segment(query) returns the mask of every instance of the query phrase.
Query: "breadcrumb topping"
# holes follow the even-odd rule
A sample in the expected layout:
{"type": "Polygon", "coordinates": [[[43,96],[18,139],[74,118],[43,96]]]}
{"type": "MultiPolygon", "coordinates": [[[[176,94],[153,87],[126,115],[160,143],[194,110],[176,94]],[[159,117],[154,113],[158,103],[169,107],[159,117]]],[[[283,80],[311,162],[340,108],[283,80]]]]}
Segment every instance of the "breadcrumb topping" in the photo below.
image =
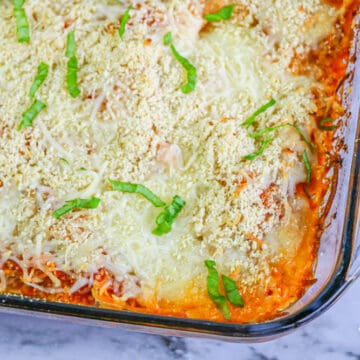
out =
{"type": "MultiPolygon", "coordinates": [[[[175,300],[182,297],[191,280],[204,288],[206,273],[203,262],[212,257],[222,273],[228,274],[239,268],[237,279],[246,287],[265,286],[272,264],[296,248],[306,227],[303,217],[308,205],[294,196],[296,183],[305,182],[306,174],[300,155],[307,146],[293,127],[278,130],[267,150],[252,161],[244,161],[243,157],[259,149],[259,141],[249,137],[249,132],[284,123],[297,124],[307,137],[315,125],[311,116],[317,109],[312,89],[322,87],[312,77],[292,75],[288,67],[294,55],[306,52],[331,32],[337,17],[337,10],[317,0],[236,0],[232,20],[207,25],[203,19],[204,2],[199,0],[173,1],[134,1],[123,39],[118,36],[119,19],[131,3],[106,0],[69,1],[29,0],[24,5],[31,29],[31,44],[17,43],[11,0],[0,2],[0,209],[0,265],[10,258],[23,268],[25,282],[31,286],[42,286],[27,270],[50,262],[82,284],[92,284],[99,269],[107,269],[123,287],[119,291],[120,299],[157,297],[175,300]],[[159,238],[151,233],[158,210],[141,197],[111,191],[107,178],[144,184],[168,204],[176,193],[186,200],[186,205],[174,224],[171,233],[159,238]],[[32,127],[17,132],[22,113],[30,106],[28,93],[40,62],[50,64],[49,76],[36,95],[48,106],[35,120],[32,127]],[[66,85],[66,36],[69,31],[75,31],[81,95],[77,99],[70,98],[66,85]],[[170,30],[178,51],[196,67],[199,78],[194,92],[184,95],[180,90],[186,79],[186,72],[161,40],[170,30]],[[56,220],[51,215],[66,200],[91,196],[102,198],[99,207],[93,210],[82,209],[56,220]],[[241,124],[272,97],[277,104],[258,117],[249,130],[241,124]]],[[[42,291],[67,291],[54,278],[52,287],[42,291]]]]}

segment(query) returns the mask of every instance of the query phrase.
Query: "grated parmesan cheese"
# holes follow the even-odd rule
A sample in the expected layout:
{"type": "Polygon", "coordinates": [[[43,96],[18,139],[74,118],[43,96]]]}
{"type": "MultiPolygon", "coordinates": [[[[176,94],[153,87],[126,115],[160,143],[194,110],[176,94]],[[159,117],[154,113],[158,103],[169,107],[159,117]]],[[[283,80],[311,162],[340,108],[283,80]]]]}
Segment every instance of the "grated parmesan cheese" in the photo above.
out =
{"type": "MultiPolygon", "coordinates": [[[[208,257],[216,260],[220,272],[228,274],[240,266],[239,278],[245,287],[264,286],[272,263],[297,247],[305,226],[297,214],[307,211],[307,205],[294,199],[295,184],[305,181],[305,172],[300,155],[306,146],[292,127],[280,130],[265,153],[251,162],[242,162],[242,157],[255,151],[259,145],[241,125],[253,112],[273,96],[277,101],[276,106],[259,116],[252,130],[287,122],[296,123],[308,135],[314,126],[310,116],[317,109],[310,89],[321,86],[309,77],[291,75],[287,68],[295,53],[305,52],[330,32],[337,18],[336,9],[325,5],[319,0],[291,1],[237,0],[233,2],[242,10],[227,22],[221,22],[204,29],[202,1],[135,1],[123,40],[117,34],[118,20],[130,3],[101,0],[73,1],[27,0],[25,6],[31,29],[31,44],[17,43],[11,0],[5,0],[0,3],[0,178],[4,185],[0,190],[0,265],[11,257],[24,271],[24,283],[43,291],[53,293],[63,291],[73,293],[92,282],[99,269],[107,269],[122,286],[119,297],[123,302],[129,298],[178,300],[182,298],[189,284],[195,282],[199,288],[204,288],[206,275],[203,263],[208,257]],[[141,197],[109,191],[108,178],[144,184],[168,203],[177,193],[188,202],[169,234],[158,238],[151,233],[158,210],[141,197]],[[28,93],[40,61],[50,64],[49,76],[36,95],[48,106],[34,121],[33,127],[20,132],[16,130],[23,112],[29,105],[28,93]],[[75,100],[67,93],[65,45],[67,32],[75,30],[79,65],[78,84],[83,93],[75,100]],[[162,43],[162,37],[168,30],[172,32],[177,49],[197,67],[198,81],[195,92],[185,95],[179,90],[185,79],[185,71],[162,43]],[[100,196],[101,202],[97,209],[73,212],[56,221],[51,213],[70,198],[100,196]],[[62,289],[60,281],[42,265],[49,261],[76,280],[70,289],[62,289]],[[49,276],[53,285],[46,289],[26,270],[36,266],[49,276]],[[261,195],[271,186],[277,200],[265,206],[261,195]],[[249,233],[265,243],[262,250],[249,238],[249,233]],[[243,181],[247,184],[237,195],[237,188],[243,181]],[[285,155],[284,147],[293,151],[285,155]]],[[[5,275],[0,269],[0,291],[5,289],[5,275]]]]}

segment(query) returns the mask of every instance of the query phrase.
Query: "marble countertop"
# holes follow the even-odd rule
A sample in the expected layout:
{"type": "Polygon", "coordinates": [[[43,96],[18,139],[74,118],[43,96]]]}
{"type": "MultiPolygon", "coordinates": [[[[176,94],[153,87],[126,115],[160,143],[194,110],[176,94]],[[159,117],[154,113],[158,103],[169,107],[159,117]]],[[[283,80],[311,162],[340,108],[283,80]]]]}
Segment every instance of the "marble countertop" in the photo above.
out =
{"type": "Polygon", "coordinates": [[[0,314],[0,359],[13,360],[65,360],[93,359],[110,360],[166,359],[247,360],[307,360],[360,360],[360,282],[358,280],[334,307],[310,324],[290,335],[268,343],[248,345],[228,343],[220,341],[167,337],[134,333],[114,328],[103,328],[15,315],[0,314]]]}

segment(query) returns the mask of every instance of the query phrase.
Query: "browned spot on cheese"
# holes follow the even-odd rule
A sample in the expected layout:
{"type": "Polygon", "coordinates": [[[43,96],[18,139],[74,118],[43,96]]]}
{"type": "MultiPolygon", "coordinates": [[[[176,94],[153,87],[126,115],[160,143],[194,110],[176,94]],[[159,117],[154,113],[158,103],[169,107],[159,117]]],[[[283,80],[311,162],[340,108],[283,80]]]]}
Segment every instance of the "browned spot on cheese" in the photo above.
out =
{"type": "Polygon", "coordinates": [[[232,4],[232,1],[230,0],[202,0],[202,2],[204,5],[204,9],[203,13],[205,14],[214,13],[220,10],[223,7],[232,4]]]}

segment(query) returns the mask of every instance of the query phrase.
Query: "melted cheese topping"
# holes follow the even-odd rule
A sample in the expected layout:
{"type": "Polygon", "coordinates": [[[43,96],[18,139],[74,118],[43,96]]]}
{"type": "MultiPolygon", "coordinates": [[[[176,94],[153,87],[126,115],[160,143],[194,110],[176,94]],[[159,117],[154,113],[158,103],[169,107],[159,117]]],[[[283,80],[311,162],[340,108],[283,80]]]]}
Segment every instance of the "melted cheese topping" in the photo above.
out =
{"type": "MultiPolygon", "coordinates": [[[[294,56],[308,52],[333,31],[340,11],[317,0],[293,1],[235,0],[235,13],[231,20],[208,25],[203,20],[204,2],[196,0],[176,1],[134,1],[123,40],[118,35],[119,20],[130,3],[105,0],[69,1],[31,0],[24,2],[31,29],[31,44],[18,44],[11,2],[6,0],[0,3],[0,154],[0,267],[10,261],[21,269],[21,281],[37,290],[36,294],[73,294],[88,287],[96,299],[108,306],[122,308],[130,298],[151,311],[165,302],[173,304],[190,303],[196,308],[196,299],[206,295],[206,276],[205,259],[215,259],[220,273],[232,274],[244,294],[269,288],[275,265],[294,258],[307,231],[308,201],[297,194],[296,185],[305,181],[306,174],[301,155],[308,147],[292,127],[279,130],[268,148],[253,161],[243,161],[242,157],[259,149],[260,142],[249,137],[247,129],[241,125],[253,112],[273,97],[278,103],[259,117],[251,131],[284,123],[297,124],[308,137],[316,126],[313,115],[318,110],[314,90],[322,91],[322,85],[311,76],[292,75],[289,66],[294,56]],[[161,212],[140,196],[111,191],[107,178],[144,184],[168,203],[176,193],[186,200],[186,205],[175,222],[172,232],[160,238],[152,234],[155,217],[161,212]],[[50,65],[49,77],[36,96],[48,106],[34,121],[33,126],[22,131],[16,131],[22,114],[30,105],[28,93],[39,65],[43,61],[50,65]],[[76,100],[70,97],[66,87],[66,34],[75,31],[79,64],[78,83],[82,94],[76,100]],[[198,82],[194,93],[184,94],[179,90],[186,80],[186,73],[161,40],[168,31],[172,32],[175,46],[198,70],[198,82]],[[51,216],[67,199],[101,197],[99,208],[74,211],[57,220],[51,216]],[[59,274],[66,275],[69,281],[64,283],[59,274]]],[[[6,290],[6,278],[0,272],[0,290],[6,290]]],[[[318,159],[310,155],[314,167],[318,159]]],[[[190,312],[184,316],[201,316],[190,312]]],[[[279,302],[278,309],[288,304],[279,302]]]]}

